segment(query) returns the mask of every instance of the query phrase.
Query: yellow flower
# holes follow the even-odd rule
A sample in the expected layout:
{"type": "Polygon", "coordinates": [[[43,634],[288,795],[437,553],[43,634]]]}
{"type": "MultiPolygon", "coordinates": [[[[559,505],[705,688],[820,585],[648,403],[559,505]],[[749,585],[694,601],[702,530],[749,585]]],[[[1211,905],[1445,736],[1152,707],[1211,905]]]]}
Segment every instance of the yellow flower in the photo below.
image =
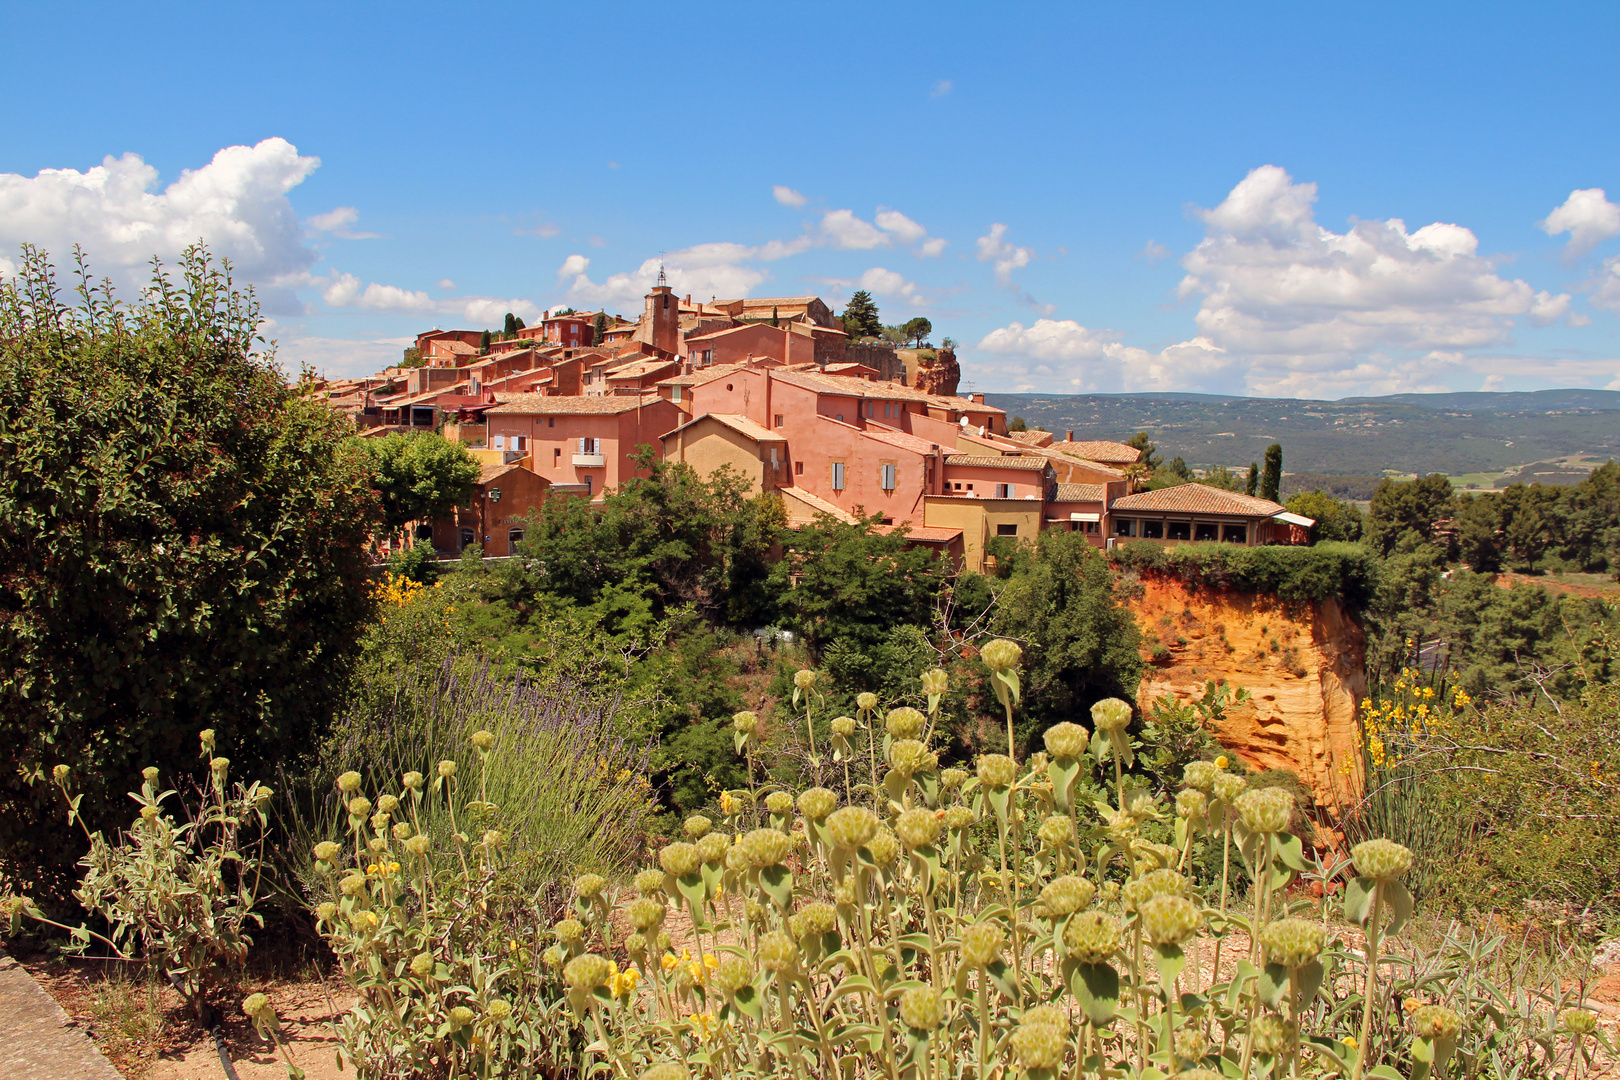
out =
{"type": "Polygon", "coordinates": [[[694,1024],[700,1042],[706,1043],[711,1037],[716,1026],[715,1019],[712,1013],[692,1014],[689,1018],[694,1024]]]}
{"type": "Polygon", "coordinates": [[[662,958],[661,963],[662,969],[666,974],[674,969],[680,961],[678,958],[671,953],[666,953],[662,958]]]}
{"type": "Polygon", "coordinates": [[[1214,762],[1217,768],[1223,771],[1229,767],[1230,761],[1224,754],[1216,758],[1214,762]]]}
{"type": "Polygon", "coordinates": [[[729,817],[734,813],[735,807],[735,799],[729,791],[721,792],[719,803],[722,814],[729,817]]]}

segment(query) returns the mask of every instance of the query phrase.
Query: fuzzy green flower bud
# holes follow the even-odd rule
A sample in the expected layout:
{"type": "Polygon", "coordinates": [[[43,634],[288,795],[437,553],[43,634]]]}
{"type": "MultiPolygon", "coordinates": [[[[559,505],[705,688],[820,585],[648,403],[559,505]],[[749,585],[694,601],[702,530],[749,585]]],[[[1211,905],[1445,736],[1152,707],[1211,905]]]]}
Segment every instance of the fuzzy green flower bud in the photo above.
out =
{"type": "Polygon", "coordinates": [[[371,805],[370,800],[362,796],[357,796],[349,800],[346,807],[350,815],[359,818],[367,817],[371,811],[371,805]]]}
{"type": "Polygon", "coordinates": [[[923,744],[913,739],[898,739],[890,744],[888,755],[889,763],[895,772],[908,779],[916,773],[925,770],[929,755],[923,744]]]}
{"type": "Polygon", "coordinates": [[[561,968],[566,958],[566,953],[561,947],[555,945],[546,949],[542,954],[542,960],[547,967],[554,969],[561,968]]]}
{"type": "Polygon", "coordinates": [[[1208,794],[1212,789],[1215,779],[1221,772],[1212,761],[1193,761],[1187,765],[1184,771],[1183,783],[1189,788],[1208,794]]]}
{"type": "Polygon", "coordinates": [[[886,719],[886,729],[891,738],[898,739],[914,740],[922,733],[926,720],[923,714],[915,708],[901,707],[890,711],[886,719]]]}
{"type": "Polygon", "coordinates": [[[1425,1005],[1418,1008],[1412,1015],[1412,1025],[1415,1034],[1424,1038],[1446,1040],[1455,1040],[1461,1033],[1461,1018],[1453,1009],[1439,1005],[1425,1005]]]}
{"type": "Polygon", "coordinates": [[[435,971],[435,961],[433,955],[427,952],[415,954],[410,963],[411,973],[421,979],[429,978],[435,971]]]}
{"type": "Polygon", "coordinates": [[[1191,896],[1191,886],[1187,879],[1177,871],[1166,868],[1153,871],[1126,883],[1120,891],[1128,910],[1137,911],[1147,901],[1157,896],[1191,896]]]}
{"type": "Polygon", "coordinates": [[[199,738],[201,746],[205,751],[211,753],[215,746],[215,732],[213,728],[204,729],[199,732],[199,738]]]}
{"type": "Polygon", "coordinates": [[[837,796],[831,791],[822,787],[814,787],[802,792],[798,799],[798,809],[805,819],[818,823],[822,821],[837,808],[838,803],[837,796]]]}
{"type": "Polygon", "coordinates": [[[330,863],[340,854],[343,849],[339,844],[331,841],[322,841],[314,845],[313,852],[318,861],[330,863]]]}
{"type": "Polygon", "coordinates": [[[344,896],[353,898],[361,894],[366,890],[367,882],[365,876],[361,874],[350,874],[342,879],[340,883],[340,889],[344,896]]]}
{"type": "Polygon", "coordinates": [[[757,729],[758,719],[756,712],[744,710],[734,714],[732,720],[734,731],[745,734],[751,734],[757,729]]]}
{"type": "Polygon", "coordinates": [[[649,897],[639,897],[626,908],[627,918],[631,926],[643,934],[656,928],[663,922],[667,910],[664,905],[649,897]]]}
{"type": "Polygon", "coordinates": [[[831,932],[836,925],[836,911],[833,906],[824,902],[814,902],[804,907],[799,913],[805,930],[809,934],[821,935],[831,932]]]}
{"type": "Polygon", "coordinates": [[[1081,726],[1068,722],[1062,722],[1045,731],[1043,738],[1047,751],[1054,759],[1066,761],[1078,759],[1085,753],[1089,745],[1089,733],[1081,726]]]}
{"type": "Polygon", "coordinates": [[[795,672],[793,678],[794,686],[800,690],[807,690],[814,686],[817,678],[816,672],[809,669],[802,669],[795,672]]]}
{"type": "Polygon", "coordinates": [[[470,740],[475,747],[482,751],[488,751],[493,747],[495,740],[494,735],[486,730],[480,730],[473,733],[470,740]]]}
{"type": "Polygon", "coordinates": [[[455,761],[446,759],[438,762],[437,768],[437,772],[440,777],[448,779],[456,774],[457,769],[457,765],[455,761]]]}
{"type": "Polygon", "coordinates": [[[634,932],[626,937],[624,944],[625,950],[630,957],[639,959],[644,957],[649,947],[647,939],[641,932],[634,932]]]}
{"type": "Polygon", "coordinates": [[[825,831],[836,847],[845,850],[853,850],[865,846],[876,833],[878,822],[874,814],[866,807],[850,806],[835,811],[825,819],[825,831]]]}
{"type": "Polygon", "coordinates": [[[330,901],[326,901],[318,905],[315,910],[318,920],[330,924],[335,920],[338,912],[338,905],[330,901]]]}
{"type": "Polygon", "coordinates": [[[421,773],[413,770],[403,774],[402,779],[402,786],[408,790],[417,791],[423,786],[424,779],[421,773]]]}
{"type": "Polygon", "coordinates": [[[767,809],[772,815],[784,816],[790,813],[794,804],[793,797],[786,791],[776,791],[769,794],[765,800],[767,809]]]}
{"type": "Polygon", "coordinates": [[[1090,710],[1095,728],[1108,732],[1118,732],[1128,727],[1131,719],[1131,706],[1126,702],[1117,698],[1106,698],[1094,704],[1090,710]]]}
{"type": "Polygon", "coordinates": [[[1216,776],[1212,784],[1212,792],[1216,800],[1230,806],[1247,790],[1247,780],[1243,777],[1228,773],[1222,773],[1216,776]]]}
{"type": "Polygon", "coordinates": [[[1081,912],[1070,919],[1064,932],[1064,942],[1070,954],[1083,963],[1104,963],[1118,951],[1121,938],[1121,927],[1118,919],[1101,911],[1091,910],[1081,912]]]}
{"type": "Polygon", "coordinates": [[[1179,792],[1176,801],[1176,812],[1178,817],[1191,820],[1201,820],[1207,815],[1208,807],[1208,797],[1203,791],[1193,788],[1179,792]]]}
{"type": "MultiPolygon", "coordinates": [[[[1175,1073],[1171,1080],[1226,1080],[1222,1073],[1206,1068],[1192,1068],[1175,1073]]],[[[1200,1038],[1204,1038],[1200,1032],[1185,1031],[1184,1034],[1196,1035],[1200,1038]]],[[[1178,1048],[1180,1044],[1180,1036],[1178,1035],[1178,1048]]],[[[1189,1060],[1201,1060],[1201,1058],[1195,1058],[1189,1060]]],[[[1204,1042],[1207,1044],[1207,1037],[1204,1042]]]]}
{"type": "Polygon", "coordinates": [[[775,931],[761,936],[756,950],[762,965],[766,970],[776,973],[792,972],[798,964],[798,945],[792,936],[782,931],[775,931]]]}
{"type": "MultiPolygon", "coordinates": [[[[1173,1043],[1175,1055],[1184,1060],[1195,1062],[1203,1060],[1211,1051],[1211,1040],[1199,1029],[1187,1027],[1176,1032],[1173,1043]]],[[[1187,1075],[1183,1072],[1178,1077],[1187,1075]]]]}
{"type": "Polygon", "coordinates": [[[660,865],[665,872],[677,878],[687,877],[697,872],[700,864],[700,859],[696,848],[691,844],[683,842],[674,842],[664,847],[659,854],[660,865]]]}
{"type": "Polygon", "coordinates": [[[575,892],[582,899],[591,900],[601,895],[606,885],[606,880],[598,874],[589,873],[579,877],[575,883],[575,892]]]}
{"type": "Polygon", "coordinates": [[[1031,1071],[1038,1070],[1054,1071],[1061,1068],[1067,1046],[1066,1017],[1059,1022],[1048,1022],[1045,1018],[1048,1012],[1061,1017],[1061,1013],[1049,1006],[1038,1006],[1027,1011],[1019,1026],[1012,1034],[1009,1040],[1023,1069],[1031,1071]]]}
{"type": "Polygon", "coordinates": [[[748,852],[742,845],[742,840],[740,836],[735,843],[726,850],[725,857],[725,865],[727,869],[737,872],[743,872],[750,868],[748,852]]]}
{"type": "Polygon", "coordinates": [[[1596,1031],[1597,1023],[1597,1016],[1592,1012],[1584,1009],[1572,1007],[1564,1010],[1559,1014],[1561,1023],[1566,1031],[1573,1035],[1582,1036],[1591,1035],[1596,1031]]]}
{"type": "Polygon", "coordinates": [[[1251,1030],[1255,1053],[1276,1056],[1285,1053],[1297,1039],[1298,1033],[1297,1024],[1285,1021],[1280,1017],[1273,1014],[1265,1014],[1255,1018],[1251,1030]]]}
{"type": "Polygon", "coordinates": [[[959,831],[970,827],[975,820],[971,808],[959,805],[955,805],[946,809],[943,824],[952,831],[959,831]]]}
{"type": "Polygon", "coordinates": [[[863,692],[857,695],[856,701],[859,709],[865,711],[869,711],[876,707],[878,703],[878,699],[876,694],[869,692],[863,692]]]}
{"type": "Polygon", "coordinates": [[[901,1020],[910,1028],[917,1031],[928,1032],[938,1029],[944,1018],[944,1002],[939,992],[930,987],[915,987],[907,990],[902,994],[899,1011],[901,1020]]]}
{"type": "Polygon", "coordinates": [[[570,917],[558,921],[553,927],[553,932],[560,942],[565,945],[572,945],[582,940],[584,933],[583,924],[577,919],[570,917]]]}
{"type": "Polygon", "coordinates": [[[497,998],[491,1000],[486,1007],[486,1013],[490,1018],[498,1023],[505,1020],[511,1016],[513,1010],[511,1004],[503,999],[497,998]]]}
{"type": "Polygon", "coordinates": [[[404,846],[408,853],[419,858],[426,855],[431,851],[431,838],[424,834],[418,834],[405,841],[404,846]]]}
{"type": "Polygon", "coordinates": [[[643,896],[661,895],[663,891],[664,875],[661,871],[649,868],[638,872],[633,880],[634,887],[639,894],[643,896]]]}
{"type": "Polygon", "coordinates": [[[585,954],[575,958],[568,963],[564,971],[564,982],[572,989],[591,991],[605,984],[609,976],[609,965],[607,960],[595,954],[585,954]]]}
{"type": "Polygon", "coordinates": [[[931,845],[937,840],[939,833],[939,822],[933,812],[921,808],[904,811],[898,818],[895,825],[895,831],[900,841],[908,849],[915,849],[931,845]]]}
{"type": "Polygon", "coordinates": [[[223,780],[228,770],[230,763],[230,759],[223,757],[215,757],[210,760],[210,767],[211,771],[218,779],[223,780]]]}
{"type": "Polygon", "coordinates": [[[940,772],[940,784],[945,791],[953,791],[961,788],[969,778],[971,774],[961,768],[948,768],[940,772]]]}
{"type": "Polygon", "coordinates": [[[156,767],[148,766],[142,770],[142,774],[143,778],[146,783],[155,785],[159,779],[160,773],[156,767]]]}
{"type": "Polygon", "coordinates": [[[742,988],[752,983],[754,976],[753,966],[746,957],[732,954],[721,960],[713,975],[713,981],[723,993],[729,996],[734,995],[742,988]]]}
{"type": "Polygon", "coordinates": [[[154,804],[149,804],[141,807],[139,814],[140,818],[146,823],[150,824],[158,818],[161,812],[159,807],[154,804]]]}
{"type": "Polygon", "coordinates": [[[1160,895],[1146,901],[1139,908],[1143,926],[1151,942],[1156,945],[1177,945],[1187,940],[1195,934],[1202,923],[1202,917],[1196,905],[1190,900],[1182,896],[1160,895]]]}
{"type": "Polygon", "coordinates": [[[1053,814],[1044,821],[1037,832],[1038,838],[1049,847],[1055,847],[1069,842],[1074,836],[1073,822],[1067,815],[1053,814]]]}
{"type": "Polygon", "coordinates": [[[399,799],[395,796],[391,794],[384,794],[378,800],[377,807],[380,812],[391,815],[396,811],[399,805],[399,799]]]}
{"type": "Polygon", "coordinates": [[[1410,869],[1414,857],[1411,850],[1400,844],[1382,838],[1378,838],[1355,845],[1351,853],[1358,875],[1379,880],[1391,880],[1401,877],[1410,869]]]}
{"type": "Polygon", "coordinates": [[[400,821],[394,824],[391,830],[391,833],[395,840],[403,841],[409,838],[412,833],[412,828],[409,822],[400,821]]]}
{"type": "Polygon", "coordinates": [[[1022,649],[1016,642],[1005,639],[997,639],[986,644],[981,652],[981,659],[992,672],[1005,672],[1017,666],[1022,656],[1022,649]]]}
{"type": "Polygon", "coordinates": [[[866,846],[875,864],[880,868],[889,867],[899,855],[899,841],[895,834],[886,827],[880,827],[866,846]]]}
{"type": "Polygon", "coordinates": [[[455,1006],[448,1011],[448,1018],[452,1028],[461,1028],[472,1024],[476,1018],[474,1010],[467,1006],[455,1006]]]}
{"type": "Polygon", "coordinates": [[[1012,758],[999,754],[988,754],[980,757],[977,766],[978,777],[982,785],[989,788],[998,789],[1009,787],[1016,779],[1017,767],[1012,758]]]}
{"type": "Polygon", "coordinates": [[[252,1019],[260,1019],[264,1014],[269,1013],[268,1019],[274,1019],[274,1014],[266,994],[257,992],[247,996],[243,1001],[241,1007],[244,1014],[252,1019]]]}
{"type": "Polygon", "coordinates": [[[993,923],[976,923],[965,928],[962,933],[961,944],[961,955],[963,963],[974,968],[984,968],[1000,958],[1005,935],[1001,927],[993,923]]]}
{"type": "Polygon", "coordinates": [[[1295,805],[1295,799],[1292,793],[1282,788],[1271,787],[1246,791],[1236,800],[1235,805],[1246,828],[1252,833],[1279,833],[1287,830],[1295,805]]]}
{"type": "Polygon", "coordinates": [[[855,733],[856,721],[850,716],[840,716],[833,719],[830,723],[831,730],[833,735],[842,737],[847,739],[855,733]]]}
{"type": "Polygon", "coordinates": [[[767,828],[750,831],[739,843],[750,866],[756,869],[762,869],[778,865],[787,860],[793,849],[792,838],[780,830],[767,828]]]}
{"type": "Polygon", "coordinates": [[[722,833],[710,832],[697,841],[696,847],[700,858],[704,864],[714,865],[722,863],[731,847],[731,836],[722,833]]]}
{"type": "Polygon", "coordinates": [[[1073,875],[1067,875],[1053,880],[1044,887],[1039,898],[1051,918],[1058,919],[1078,911],[1089,904],[1095,893],[1095,887],[1089,880],[1073,875]]]}
{"type": "Polygon", "coordinates": [[[1267,958],[1288,968],[1298,968],[1310,963],[1319,956],[1326,944],[1326,932],[1318,922],[1298,918],[1286,918],[1265,926],[1260,933],[1260,942],[1267,958]]]}
{"type": "Polygon", "coordinates": [[[945,694],[948,689],[949,681],[947,672],[942,669],[934,668],[924,673],[921,677],[922,691],[929,696],[939,696],[945,694]]]}
{"type": "Polygon", "coordinates": [[[688,1072],[680,1065],[669,1063],[660,1063],[651,1066],[641,1072],[639,1080],[688,1080],[688,1072]]]}
{"type": "Polygon", "coordinates": [[[373,831],[380,835],[386,831],[388,827],[390,819],[389,815],[379,812],[371,817],[370,822],[373,831]]]}
{"type": "Polygon", "coordinates": [[[710,819],[702,815],[693,815],[684,821],[683,830],[689,839],[695,841],[700,839],[711,831],[713,824],[710,819]]]}

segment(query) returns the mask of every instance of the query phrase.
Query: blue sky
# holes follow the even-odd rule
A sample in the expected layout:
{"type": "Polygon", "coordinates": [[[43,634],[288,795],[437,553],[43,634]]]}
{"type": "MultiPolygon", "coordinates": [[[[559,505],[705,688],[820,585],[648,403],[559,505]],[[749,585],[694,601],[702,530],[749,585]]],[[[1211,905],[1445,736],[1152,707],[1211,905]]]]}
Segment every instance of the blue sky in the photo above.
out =
{"type": "Polygon", "coordinates": [[[61,257],[78,240],[102,270],[133,284],[152,253],[169,259],[199,234],[260,287],[283,358],[342,375],[372,371],[427,326],[498,326],[504,312],[602,304],[631,315],[663,251],[677,290],[702,296],[819,294],[837,304],[865,283],[890,322],[921,314],[958,343],[967,382],[977,389],[1053,392],[1179,390],[1320,397],[1413,390],[1620,386],[1619,6],[1594,4],[684,5],[283,5],[6,5],[0,12],[10,75],[0,134],[0,274],[25,240],[61,257]]]}

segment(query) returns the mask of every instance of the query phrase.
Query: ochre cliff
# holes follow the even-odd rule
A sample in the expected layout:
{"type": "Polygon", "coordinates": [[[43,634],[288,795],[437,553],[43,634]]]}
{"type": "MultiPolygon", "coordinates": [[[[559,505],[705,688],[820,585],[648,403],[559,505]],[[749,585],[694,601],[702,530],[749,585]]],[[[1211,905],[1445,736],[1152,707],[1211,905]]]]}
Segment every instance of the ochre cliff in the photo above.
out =
{"type": "Polygon", "coordinates": [[[1143,578],[1141,596],[1128,602],[1143,633],[1146,667],[1138,698],[1145,712],[1156,697],[1169,693],[1185,700],[1202,696],[1206,679],[1222,679],[1251,691],[1250,702],[1230,709],[1216,737],[1228,750],[1255,769],[1290,769],[1312,791],[1319,806],[1339,807],[1359,792],[1361,784],[1355,715],[1366,689],[1364,633],[1336,599],[1287,606],[1269,597],[1221,590],[1190,590],[1177,579],[1143,578]]]}

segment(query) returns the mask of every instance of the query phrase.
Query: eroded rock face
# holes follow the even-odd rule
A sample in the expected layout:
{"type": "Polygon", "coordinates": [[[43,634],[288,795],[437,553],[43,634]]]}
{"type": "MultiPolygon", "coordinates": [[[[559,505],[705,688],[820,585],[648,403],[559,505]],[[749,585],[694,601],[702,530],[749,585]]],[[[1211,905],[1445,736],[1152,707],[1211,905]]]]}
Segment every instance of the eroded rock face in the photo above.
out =
{"type": "Polygon", "coordinates": [[[1144,635],[1144,659],[1149,662],[1138,694],[1145,712],[1154,698],[1168,693],[1184,700],[1201,697],[1207,679],[1224,679],[1251,692],[1251,701],[1230,711],[1217,739],[1242,761],[1257,769],[1287,769],[1298,775],[1322,807],[1344,807],[1362,788],[1355,716],[1366,690],[1364,633],[1335,599],[1316,604],[1285,605],[1264,596],[1209,590],[1191,591],[1176,580],[1145,579],[1143,596],[1129,603],[1144,635]]]}
{"type": "Polygon", "coordinates": [[[960,379],[960,368],[952,349],[941,350],[934,358],[924,357],[920,359],[916,375],[916,389],[924,393],[953,397],[957,392],[960,379]]]}

